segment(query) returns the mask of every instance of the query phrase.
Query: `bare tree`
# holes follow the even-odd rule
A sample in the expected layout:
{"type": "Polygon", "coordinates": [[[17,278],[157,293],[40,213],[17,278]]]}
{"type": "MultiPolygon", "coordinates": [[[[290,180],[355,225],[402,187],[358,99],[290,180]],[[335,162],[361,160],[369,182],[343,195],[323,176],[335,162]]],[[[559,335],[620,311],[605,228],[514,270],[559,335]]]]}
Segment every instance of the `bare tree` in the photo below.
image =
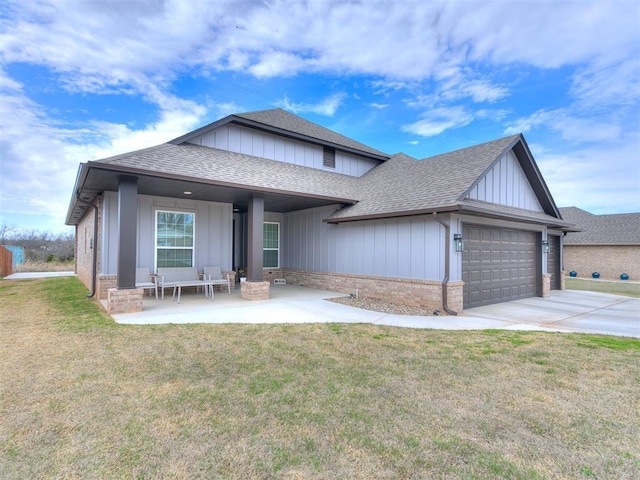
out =
{"type": "Polygon", "coordinates": [[[25,261],[38,262],[50,262],[54,261],[66,262],[74,260],[74,235],[71,233],[61,233],[55,234],[50,232],[35,230],[22,230],[15,227],[10,227],[3,224],[0,228],[0,243],[4,245],[11,245],[22,246],[24,250],[25,261]]]}

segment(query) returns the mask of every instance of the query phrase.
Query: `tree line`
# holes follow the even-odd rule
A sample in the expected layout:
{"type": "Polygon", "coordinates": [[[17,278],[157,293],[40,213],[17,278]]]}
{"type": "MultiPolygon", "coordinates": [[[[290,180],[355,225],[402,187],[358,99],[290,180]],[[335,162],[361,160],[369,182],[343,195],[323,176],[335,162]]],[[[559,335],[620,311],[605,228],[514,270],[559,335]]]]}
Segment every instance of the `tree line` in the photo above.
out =
{"type": "Polygon", "coordinates": [[[45,231],[20,229],[16,227],[11,227],[4,224],[0,226],[0,245],[5,245],[22,246],[24,249],[24,258],[25,262],[70,262],[74,260],[74,250],[75,238],[73,233],[54,233],[45,231]]]}

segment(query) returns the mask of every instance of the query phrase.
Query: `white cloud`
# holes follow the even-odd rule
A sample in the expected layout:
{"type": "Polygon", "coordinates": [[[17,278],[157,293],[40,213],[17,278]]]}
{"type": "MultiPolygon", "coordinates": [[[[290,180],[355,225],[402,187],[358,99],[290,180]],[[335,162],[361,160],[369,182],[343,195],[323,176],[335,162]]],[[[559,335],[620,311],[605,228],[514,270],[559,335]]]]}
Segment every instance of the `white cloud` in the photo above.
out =
{"type": "MultiPolygon", "coordinates": [[[[574,144],[581,161],[599,175],[597,159],[612,158],[604,148],[590,153],[582,144],[605,142],[622,165],[639,163],[630,146],[617,150],[629,129],[638,130],[637,111],[640,94],[640,29],[636,28],[640,7],[636,0],[599,1],[485,2],[480,6],[466,0],[434,2],[300,2],[296,0],[278,0],[271,2],[226,0],[185,2],[181,0],[118,2],[61,2],[4,0],[0,22],[0,118],[6,119],[0,132],[2,209],[26,215],[41,207],[59,220],[65,213],[78,162],[161,143],[190,130],[214,111],[222,116],[240,110],[236,103],[201,102],[184,99],[173,91],[175,78],[230,72],[252,75],[262,80],[313,72],[343,77],[354,73],[385,101],[367,103],[377,110],[391,104],[393,96],[404,90],[414,97],[405,103],[424,112],[417,121],[404,125],[401,130],[428,138],[483,118],[506,122],[506,133],[549,131],[574,144]],[[20,82],[6,74],[9,65],[23,63],[45,67],[70,93],[114,93],[139,96],[158,111],[154,120],[139,128],[97,119],[76,128],[60,125],[58,118],[44,116],[44,107],[31,100],[20,82]],[[545,106],[541,97],[531,113],[514,112],[500,103],[512,96],[513,83],[504,80],[514,64],[517,68],[566,69],[572,104],[545,106]],[[473,103],[482,108],[472,112],[473,103]],[[33,172],[47,172],[40,178],[33,172]]],[[[346,92],[316,100],[325,93],[295,102],[285,96],[279,104],[290,111],[334,116],[345,100],[346,92]]],[[[545,156],[541,157],[556,169],[576,157],[545,156]]],[[[622,183],[634,180],[632,167],[623,166],[622,183]]],[[[571,171],[563,171],[556,178],[571,178],[571,171]]],[[[212,95],[215,99],[217,86],[212,79],[212,95]]]]}
{"type": "Polygon", "coordinates": [[[0,202],[2,206],[3,222],[7,216],[25,219],[37,212],[44,216],[40,228],[56,231],[60,231],[63,225],[79,163],[101,158],[166,142],[199,125],[207,109],[194,103],[166,96],[161,98],[156,91],[150,95],[166,108],[160,111],[156,121],[138,130],[133,130],[124,125],[98,121],[87,123],[82,128],[72,129],[60,127],[53,119],[44,116],[42,107],[21,94],[0,95],[0,118],[12,118],[0,130],[0,202]]]}
{"type": "Polygon", "coordinates": [[[451,107],[449,108],[437,108],[429,110],[422,116],[422,119],[414,123],[402,126],[403,131],[426,137],[438,135],[448,129],[461,127],[469,124],[473,119],[473,115],[468,112],[464,107],[451,107]]]}
{"type": "Polygon", "coordinates": [[[607,122],[600,121],[596,118],[586,118],[574,116],[569,109],[560,109],[551,111],[540,110],[527,117],[518,119],[510,123],[505,130],[505,134],[525,133],[537,127],[545,128],[559,133],[563,139],[572,142],[581,142],[588,143],[592,142],[613,141],[619,139],[623,132],[621,126],[607,122]]]}
{"type": "Polygon", "coordinates": [[[315,104],[299,103],[291,102],[286,95],[277,105],[296,114],[309,112],[310,113],[315,113],[320,115],[332,117],[336,112],[346,97],[346,94],[342,93],[336,93],[315,104]]]}
{"type": "Polygon", "coordinates": [[[637,54],[630,58],[612,63],[593,62],[577,70],[573,78],[570,93],[576,100],[579,107],[585,109],[598,108],[623,108],[631,105],[635,105],[640,97],[640,55],[637,54]]]}
{"type": "Polygon", "coordinates": [[[637,134],[607,147],[558,151],[548,151],[536,153],[536,160],[558,206],[577,206],[593,213],[630,212],[640,212],[640,164],[637,160],[640,142],[637,134]]]}

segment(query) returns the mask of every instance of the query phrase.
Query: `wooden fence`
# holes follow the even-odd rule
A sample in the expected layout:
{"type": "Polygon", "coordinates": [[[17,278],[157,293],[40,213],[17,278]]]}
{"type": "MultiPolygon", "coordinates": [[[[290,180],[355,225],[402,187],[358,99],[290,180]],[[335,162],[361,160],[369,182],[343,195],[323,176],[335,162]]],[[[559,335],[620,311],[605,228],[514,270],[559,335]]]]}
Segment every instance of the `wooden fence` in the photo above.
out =
{"type": "Polygon", "coordinates": [[[12,252],[0,245],[0,277],[4,277],[9,275],[14,272],[12,272],[12,252]]]}

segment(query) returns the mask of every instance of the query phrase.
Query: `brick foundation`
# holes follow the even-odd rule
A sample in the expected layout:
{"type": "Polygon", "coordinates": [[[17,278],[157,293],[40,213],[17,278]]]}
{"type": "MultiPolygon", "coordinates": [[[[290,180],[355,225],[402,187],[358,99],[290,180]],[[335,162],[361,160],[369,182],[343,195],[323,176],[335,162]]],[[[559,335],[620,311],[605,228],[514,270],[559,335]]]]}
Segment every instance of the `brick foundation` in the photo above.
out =
{"type": "Polygon", "coordinates": [[[264,270],[263,271],[263,280],[268,282],[272,284],[274,279],[279,278],[285,278],[284,275],[284,271],[281,269],[266,269],[264,270]]]}
{"type": "MultiPolygon", "coordinates": [[[[368,276],[287,269],[281,269],[281,278],[285,278],[288,284],[321,289],[359,296],[394,303],[425,308],[442,310],[442,281],[436,281],[368,276]]],[[[450,282],[447,287],[448,305],[451,310],[458,312],[463,309],[462,295],[464,282],[450,282]]]]}
{"type": "Polygon", "coordinates": [[[108,291],[113,288],[117,288],[117,275],[98,275],[96,281],[96,296],[97,300],[104,300],[108,299],[108,291]]]}
{"type": "Polygon", "coordinates": [[[250,282],[246,281],[241,283],[241,298],[248,300],[268,300],[270,297],[270,284],[268,281],[264,282],[250,282]]]}
{"type": "Polygon", "coordinates": [[[549,297],[551,293],[551,277],[552,275],[548,273],[544,273],[546,274],[542,274],[542,297],[545,298],[549,297]]]}
{"type": "Polygon", "coordinates": [[[142,311],[143,307],[143,289],[124,289],[110,288],[108,290],[107,303],[107,312],[110,314],[114,314],[138,312],[142,311]]]}
{"type": "Polygon", "coordinates": [[[462,312],[463,308],[463,290],[464,282],[460,281],[455,281],[447,283],[447,303],[449,309],[455,312],[462,312]]]}

